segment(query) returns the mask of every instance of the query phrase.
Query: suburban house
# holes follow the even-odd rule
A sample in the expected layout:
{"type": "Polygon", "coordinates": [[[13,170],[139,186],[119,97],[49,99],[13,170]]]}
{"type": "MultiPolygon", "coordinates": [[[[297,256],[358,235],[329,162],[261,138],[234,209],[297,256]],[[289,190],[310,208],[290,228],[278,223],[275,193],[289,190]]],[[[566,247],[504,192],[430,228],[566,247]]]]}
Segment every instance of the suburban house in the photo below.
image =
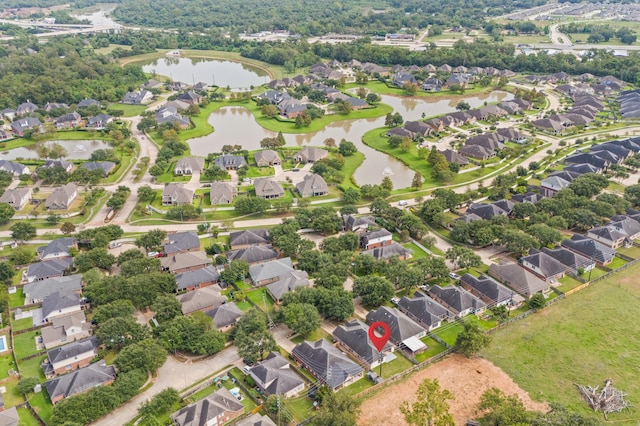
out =
{"type": "Polygon", "coordinates": [[[95,116],[88,119],[87,122],[86,127],[92,129],[99,130],[103,130],[109,124],[114,121],[113,117],[107,114],[99,114],[95,116]]]}
{"type": "Polygon", "coordinates": [[[20,104],[16,109],[16,115],[20,117],[26,115],[30,114],[38,110],[40,108],[36,105],[28,100],[27,101],[20,104]]]}
{"type": "Polygon", "coordinates": [[[176,274],[177,292],[188,291],[186,292],[193,291],[199,288],[210,286],[219,282],[220,275],[217,269],[212,266],[206,266],[206,267],[187,272],[176,274]]]}
{"type": "Polygon", "coordinates": [[[550,283],[554,283],[568,272],[568,268],[562,263],[546,253],[535,250],[532,250],[528,256],[524,256],[520,259],[520,263],[527,269],[545,281],[550,283]]]}
{"type": "Polygon", "coordinates": [[[403,71],[400,71],[395,73],[392,77],[392,84],[398,87],[403,87],[407,84],[415,84],[416,80],[414,76],[407,72],[403,71]]]}
{"type": "Polygon", "coordinates": [[[109,161],[92,161],[83,163],[80,167],[81,167],[90,171],[97,170],[101,170],[102,176],[106,176],[112,173],[116,167],[116,163],[109,161]]]}
{"type": "Polygon", "coordinates": [[[77,199],[78,195],[77,185],[69,183],[55,189],[47,198],[45,202],[45,206],[47,210],[69,210],[73,202],[77,199]]]}
{"type": "Polygon", "coordinates": [[[73,163],[63,160],[57,160],[47,159],[49,160],[45,160],[44,164],[36,169],[36,172],[42,168],[46,168],[50,169],[57,168],[63,168],[67,173],[71,172],[71,171],[73,167],[73,163]]]}
{"type": "Polygon", "coordinates": [[[161,89],[163,85],[163,83],[157,80],[153,79],[149,79],[142,85],[141,86],[142,89],[161,89]]]}
{"type": "Polygon", "coordinates": [[[506,263],[502,264],[491,264],[487,272],[493,277],[500,281],[507,286],[513,289],[527,299],[538,293],[545,295],[549,293],[550,289],[550,285],[517,263],[506,263]]]}
{"type": "Polygon", "coordinates": [[[47,260],[59,258],[64,257],[69,257],[72,255],[70,253],[71,249],[77,249],[78,247],[76,238],[70,237],[61,237],[53,240],[45,246],[36,248],[36,252],[38,256],[41,260],[47,260]]]}
{"type": "Polygon", "coordinates": [[[373,227],[378,227],[374,217],[372,216],[357,216],[350,214],[352,215],[343,215],[343,222],[344,230],[357,233],[366,232],[370,226],[373,227]]]}
{"type": "Polygon", "coordinates": [[[415,135],[419,135],[423,137],[427,136],[431,134],[435,131],[433,127],[428,124],[428,123],[420,121],[406,121],[403,127],[405,130],[410,132],[415,135]]]}
{"type": "Polygon", "coordinates": [[[258,198],[271,199],[281,198],[284,194],[284,190],[280,183],[270,178],[258,178],[260,179],[255,179],[254,184],[255,193],[258,198]]]}
{"type": "Polygon", "coordinates": [[[287,398],[293,397],[303,391],[305,383],[303,379],[291,369],[290,363],[280,354],[272,351],[263,361],[253,367],[249,371],[249,376],[252,377],[258,387],[263,390],[265,396],[276,395],[281,395],[287,398]]]}
{"type": "Polygon", "coordinates": [[[84,99],[79,102],[78,101],[77,107],[80,108],[85,108],[87,107],[96,106],[100,107],[102,105],[97,100],[91,99],[84,99]]]}
{"type": "Polygon", "coordinates": [[[258,167],[266,167],[278,165],[281,165],[281,160],[277,152],[273,150],[262,150],[254,153],[254,159],[258,167]]]}
{"type": "Polygon", "coordinates": [[[30,188],[22,187],[24,188],[6,189],[0,198],[0,203],[7,203],[16,210],[21,210],[27,203],[31,199],[32,195],[32,189],[30,188]]]}
{"type": "Polygon", "coordinates": [[[149,91],[144,89],[139,91],[133,92],[127,92],[124,97],[123,102],[125,104],[135,104],[140,105],[145,104],[152,100],[153,94],[149,91]]]}
{"type": "Polygon", "coordinates": [[[251,416],[243,420],[236,424],[236,426],[277,426],[267,415],[263,415],[256,413],[251,416]]]}
{"type": "Polygon", "coordinates": [[[491,278],[483,274],[477,277],[467,273],[462,276],[460,280],[460,285],[472,294],[482,300],[489,305],[496,306],[505,306],[509,309],[515,309],[522,305],[524,298],[510,289],[491,278]]]}
{"type": "Polygon", "coordinates": [[[469,164],[469,160],[462,155],[456,151],[449,149],[448,149],[441,151],[439,150],[438,152],[443,155],[449,163],[453,163],[457,164],[461,166],[467,165],[469,164]]]}
{"type": "Polygon", "coordinates": [[[226,303],[227,299],[226,296],[221,296],[221,288],[217,285],[196,289],[193,291],[187,292],[180,295],[176,296],[182,307],[182,312],[185,316],[198,311],[207,311],[226,303]]]}
{"type": "Polygon", "coordinates": [[[191,231],[186,231],[167,235],[167,239],[163,246],[164,253],[171,254],[185,252],[200,251],[200,240],[195,232],[191,231]]]}
{"type": "Polygon", "coordinates": [[[373,256],[377,260],[387,260],[393,257],[397,257],[401,260],[406,260],[412,257],[413,251],[404,247],[400,244],[394,241],[389,244],[372,248],[367,250],[363,250],[361,254],[367,254],[373,256]]]}
{"type": "Polygon", "coordinates": [[[13,134],[20,137],[24,136],[26,131],[30,129],[41,129],[42,125],[41,121],[37,118],[31,117],[26,117],[15,121],[11,123],[11,130],[13,134]]]}
{"type": "Polygon", "coordinates": [[[302,181],[296,184],[296,189],[299,194],[303,197],[309,197],[322,196],[328,194],[328,186],[324,179],[321,176],[314,173],[310,173],[305,175],[302,181]]]}
{"type": "Polygon", "coordinates": [[[332,335],[334,340],[340,345],[339,347],[357,358],[366,365],[368,369],[372,369],[378,366],[385,361],[389,354],[394,352],[395,347],[392,343],[387,342],[383,349],[382,354],[376,349],[369,338],[368,334],[369,326],[358,319],[356,319],[337,326],[332,335]]]}
{"type": "Polygon", "coordinates": [[[476,314],[480,314],[486,309],[486,304],[461,287],[453,286],[440,287],[439,285],[434,285],[429,289],[428,294],[436,301],[452,312],[460,318],[472,313],[476,314]]]}
{"type": "Polygon", "coordinates": [[[195,270],[212,265],[212,260],[203,251],[193,251],[195,252],[176,253],[160,259],[162,271],[165,271],[178,274],[195,270]]]}
{"type": "Polygon", "coordinates": [[[68,113],[56,118],[54,121],[55,128],[59,130],[64,129],[71,129],[75,127],[80,127],[82,124],[82,119],[79,113],[75,112],[68,113]]]}
{"type": "Polygon", "coordinates": [[[561,246],[592,260],[598,265],[605,266],[612,262],[616,254],[615,250],[599,242],[581,235],[574,234],[570,239],[566,239],[562,241],[561,246]]]}
{"type": "Polygon", "coordinates": [[[201,173],[204,168],[204,159],[196,157],[185,157],[178,160],[174,170],[174,174],[179,175],[191,175],[194,173],[201,173]]]}
{"type": "Polygon", "coordinates": [[[174,425],[179,426],[221,426],[244,414],[244,405],[233,395],[226,388],[222,387],[210,395],[202,399],[179,410],[171,415],[171,419],[174,425]]]}
{"type": "Polygon", "coordinates": [[[227,204],[231,204],[233,200],[238,194],[237,187],[229,183],[221,182],[216,181],[211,184],[210,195],[211,204],[214,205],[227,204]]]}
{"type": "Polygon", "coordinates": [[[306,271],[296,270],[285,272],[285,273],[279,276],[277,281],[267,284],[267,291],[274,301],[279,302],[285,294],[299,287],[309,286],[310,282],[308,278],[308,274],[306,271]]]}
{"type": "Polygon", "coordinates": [[[425,80],[423,84],[423,90],[428,91],[441,91],[441,90],[443,86],[443,82],[439,79],[434,77],[430,77],[425,80]]]}
{"type": "Polygon", "coordinates": [[[46,349],[51,349],[58,346],[71,342],[89,337],[92,331],[91,323],[87,323],[85,315],[83,311],[79,311],[70,314],[54,317],[51,322],[52,325],[41,329],[42,343],[46,349]]]}
{"type": "Polygon", "coordinates": [[[512,202],[517,203],[527,203],[536,204],[544,198],[543,196],[537,193],[529,192],[528,193],[520,194],[516,194],[512,195],[511,200],[512,202]]]}
{"type": "Polygon", "coordinates": [[[413,353],[417,353],[427,349],[427,346],[419,340],[426,335],[426,329],[396,308],[389,308],[384,305],[375,310],[371,310],[367,315],[366,320],[368,324],[381,321],[387,324],[391,331],[390,341],[402,349],[407,349],[413,353]]]}
{"type": "Polygon", "coordinates": [[[367,250],[388,245],[389,245],[393,242],[392,237],[392,233],[387,230],[381,227],[380,229],[372,231],[368,231],[361,236],[360,241],[361,247],[365,250],[367,250]]]}
{"type": "Polygon", "coordinates": [[[614,250],[623,246],[627,246],[632,244],[627,235],[616,228],[607,225],[603,226],[597,227],[588,230],[585,236],[594,240],[614,250]]]}
{"type": "Polygon", "coordinates": [[[229,237],[230,241],[229,243],[232,250],[253,246],[266,245],[271,243],[268,229],[251,229],[253,230],[231,231],[229,237]]]}
{"type": "Polygon", "coordinates": [[[464,145],[457,151],[464,156],[480,160],[484,160],[483,161],[495,156],[495,151],[491,150],[479,145],[464,145]]]}
{"type": "Polygon", "coordinates": [[[565,265],[570,273],[579,274],[581,269],[584,273],[592,270],[595,266],[595,261],[582,255],[563,247],[558,247],[551,249],[543,246],[542,251],[565,265]]]}
{"type": "Polygon", "coordinates": [[[5,426],[20,426],[20,418],[16,406],[12,407],[5,410],[4,407],[4,402],[0,396],[0,401],[2,405],[0,412],[0,425],[5,426]]]}
{"type": "Polygon", "coordinates": [[[234,302],[230,302],[209,310],[204,313],[213,319],[214,326],[219,330],[224,331],[230,330],[236,323],[239,318],[243,315],[243,311],[240,310],[234,302]]]}
{"type": "Polygon", "coordinates": [[[403,297],[398,304],[398,308],[405,314],[429,331],[439,328],[443,321],[448,321],[454,318],[454,314],[423,292],[417,291],[412,298],[403,297]]]}
{"type": "Polygon", "coordinates": [[[270,246],[256,246],[230,251],[226,253],[227,260],[230,262],[234,260],[242,260],[251,265],[262,263],[279,258],[279,252],[270,246]]]}
{"type": "Polygon", "coordinates": [[[34,326],[39,324],[51,322],[54,318],[65,315],[79,312],[82,310],[83,304],[81,297],[77,293],[68,291],[66,292],[54,292],[47,296],[42,303],[41,309],[36,311],[41,311],[41,321],[39,315],[35,311],[33,314],[33,322],[34,326]]]}
{"type": "Polygon", "coordinates": [[[96,337],[90,337],[90,338],[78,341],[52,349],[47,352],[47,360],[42,364],[42,368],[47,378],[52,378],[58,375],[63,374],[82,367],[89,365],[90,361],[97,356],[98,343],[96,337]]]}
{"type": "Polygon", "coordinates": [[[165,186],[162,195],[162,206],[178,206],[192,203],[194,193],[189,189],[185,188],[183,184],[179,183],[170,183],[165,186]]]}
{"type": "Polygon", "coordinates": [[[98,362],[46,382],[44,385],[53,405],[64,399],[74,395],[86,392],[98,386],[103,386],[111,384],[115,380],[116,374],[115,367],[106,365],[103,359],[98,362]]]}
{"type": "Polygon", "coordinates": [[[361,378],[364,370],[347,356],[334,347],[330,342],[325,339],[321,339],[315,342],[305,341],[295,346],[291,353],[292,357],[303,367],[318,380],[326,385],[334,391],[349,385],[361,378]]]}
{"type": "Polygon", "coordinates": [[[299,163],[312,163],[327,157],[328,155],[328,151],[319,148],[311,147],[306,147],[294,155],[294,160],[299,163]]]}
{"type": "Polygon", "coordinates": [[[278,281],[280,276],[283,276],[289,272],[294,270],[292,263],[291,258],[287,257],[285,258],[273,260],[268,262],[250,266],[249,271],[249,275],[254,285],[261,286],[278,281]]]}
{"type": "Polygon", "coordinates": [[[202,104],[203,96],[198,93],[192,91],[189,91],[182,93],[177,96],[176,99],[187,103],[191,105],[199,105],[201,102],[202,104]]]}
{"type": "Polygon", "coordinates": [[[191,122],[189,118],[186,118],[179,113],[177,108],[173,106],[166,105],[155,112],[154,116],[156,121],[158,125],[169,123],[176,129],[185,129],[191,127],[191,122]]]}
{"type": "Polygon", "coordinates": [[[11,173],[14,177],[18,177],[23,174],[30,174],[30,169],[26,166],[22,164],[13,161],[3,160],[0,159],[0,170],[5,171],[11,173]]]}
{"type": "Polygon", "coordinates": [[[73,275],[50,278],[26,284],[23,287],[23,291],[25,298],[24,305],[28,305],[41,303],[50,295],[55,292],[66,293],[72,292],[75,293],[80,294],[82,289],[82,275],[78,274],[73,275]]]}
{"type": "Polygon", "coordinates": [[[65,258],[53,259],[30,264],[26,271],[23,272],[22,281],[30,283],[47,279],[48,278],[62,277],[64,273],[72,268],[73,264],[73,258],[65,258]]]}
{"type": "Polygon", "coordinates": [[[558,192],[565,187],[569,186],[570,182],[558,176],[551,176],[542,180],[540,186],[540,194],[545,197],[551,198],[558,192]]]}
{"type": "Polygon", "coordinates": [[[215,159],[214,165],[224,170],[236,170],[246,165],[245,159],[243,156],[233,155],[223,155],[215,159]]]}

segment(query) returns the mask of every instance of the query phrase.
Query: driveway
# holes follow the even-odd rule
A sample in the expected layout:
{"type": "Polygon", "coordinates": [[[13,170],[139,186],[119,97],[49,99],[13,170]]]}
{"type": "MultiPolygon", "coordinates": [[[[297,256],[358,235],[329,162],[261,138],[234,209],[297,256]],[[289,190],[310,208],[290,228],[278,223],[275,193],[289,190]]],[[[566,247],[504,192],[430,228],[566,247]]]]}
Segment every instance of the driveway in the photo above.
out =
{"type": "Polygon", "coordinates": [[[148,389],[127,403],[92,424],[98,426],[124,425],[134,418],[140,405],[164,389],[171,387],[180,390],[230,365],[242,367],[242,362],[234,346],[230,346],[216,355],[201,361],[192,363],[183,363],[176,361],[173,357],[169,357],[165,363],[159,370],[154,384],[148,389]]]}

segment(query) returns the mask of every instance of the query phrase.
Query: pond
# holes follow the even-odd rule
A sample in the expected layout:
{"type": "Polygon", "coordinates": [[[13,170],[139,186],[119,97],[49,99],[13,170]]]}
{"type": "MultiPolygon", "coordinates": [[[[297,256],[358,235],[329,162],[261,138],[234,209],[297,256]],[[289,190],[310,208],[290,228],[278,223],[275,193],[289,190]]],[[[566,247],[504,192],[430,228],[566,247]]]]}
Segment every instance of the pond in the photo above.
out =
{"type": "Polygon", "coordinates": [[[117,6],[117,4],[109,3],[107,4],[98,4],[95,6],[78,10],[70,14],[75,18],[81,20],[87,20],[94,26],[118,28],[122,26],[115,21],[109,16],[117,6]]]}
{"type": "MultiPolygon", "coordinates": [[[[111,149],[111,146],[105,142],[100,140],[53,140],[51,141],[41,142],[47,145],[56,143],[65,148],[68,154],[65,158],[67,160],[88,160],[92,153],[99,149],[111,149]]],[[[4,151],[0,153],[0,158],[6,160],[29,159],[39,159],[37,149],[38,143],[33,143],[35,144],[28,147],[21,147],[12,149],[8,151],[4,151]]]]}
{"type": "MultiPolygon", "coordinates": [[[[385,117],[376,118],[338,121],[331,123],[320,131],[304,134],[283,134],[288,146],[301,146],[305,145],[322,146],[325,139],[332,138],[338,142],[344,138],[354,143],[365,156],[364,163],[354,172],[354,179],[358,185],[380,183],[384,176],[389,176],[396,188],[410,187],[415,172],[406,167],[403,163],[388,155],[370,148],[362,142],[362,136],[370,130],[384,126],[385,117]]],[[[238,144],[249,150],[260,149],[259,141],[266,137],[274,137],[278,134],[262,128],[248,109],[238,106],[231,106],[218,109],[211,114],[208,121],[214,128],[214,132],[203,137],[188,140],[193,155],[205,156],[212,152],[219,152],[224,144],[238,144]]],[[[443,96],[406,98],[387,95],[382,95],[382,102],[392,106],[395,112],[399,112],[405,120],[419,120],[423,115],[427,117],[444,114],[455,111],[455,106],[462,98],[473,107],[481,107],[485,101],[489,103],[514,98],[510,93],[499,91],[485,95],[451,99],[443,96]]]]}
{"type": "Polygon", "coordinates": [[[259,86],[269,82],[270,78],[264,70],[237,62],[205,58],[164,57],[152,61],[140,63],[144,72],[169,77],[174,81],[178,81],[193,85],[198,82],[203,82],[221,87],[229,87],[235,90],[251,90],[250,86],[259,86]]]}

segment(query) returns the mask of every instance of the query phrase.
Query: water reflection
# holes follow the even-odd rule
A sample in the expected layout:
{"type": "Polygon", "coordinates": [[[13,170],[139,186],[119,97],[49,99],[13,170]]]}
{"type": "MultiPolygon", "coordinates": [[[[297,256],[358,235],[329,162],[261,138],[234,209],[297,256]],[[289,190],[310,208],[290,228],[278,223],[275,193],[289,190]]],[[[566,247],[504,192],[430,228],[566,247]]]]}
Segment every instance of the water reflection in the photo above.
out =
{"type": "Polygon", "coordinates": [[[117,23],[112,19],[109,16],[117,6],[117,4],[101,4],[88,8],[79,10],[70,15],[80,20],[87,20],[95,26],[119,28],[121,25],[117,23]]]}
{"type": "MultiPolygon", "coordinates": [[[[61,145],[66,150],[68,154],[64,159],[77,160],[87,160],[96,149],[108,149],[112,148],[106,142],[99,140],[54,140],[52,141],[42,142],[46,145],[50,145],[54,143],[61,145]]],[[[0,159],[8,160],[25,159],[38,159],[37,147],[38,143],[27,147],[22,147],[16,148],[0,153],[0,159]]]]}
{"type": "MultiPolygon", "coordinates": [[[[300,146],[307,145],[322,146],[325,139],[332,138],[338,142],[343,138],[352,141],[366,157],[363,163],[355,172],[354,178],[358,185],[380,183],[386,170],[395,187],[402,188],[410,186],[414,173],[401,162],[362,143],[362,136],[370,130],[384,126],[385,117],[337,121],[330,124],[320,131],[302,134],[283,134],[288,146],[300,146]]],[[[188,140],[193,155],[204,156],[212,152],[219,152],[224,144],[239,144],[249,150],[260,149],[259,141],[266,137],[275,137],[277,133],[266,130],[259,125],[249,110],[243,107],[233,106],[218,109],[211,114],[208,121],[215,129],[213,133],[203,137],[188,140]]],[[[423,116],[433,116],[455,111],[455,106],[462,98],[473,107],[481,107],[485,101],[490,102],[514,98],[511,94],[504,92],[494,92],[486,96],[460,97],[452,101],[449,97],[422,97],[408,98],[383,95],[381,101],[391,106],[407,120],[417,120],[423,116]]]]}

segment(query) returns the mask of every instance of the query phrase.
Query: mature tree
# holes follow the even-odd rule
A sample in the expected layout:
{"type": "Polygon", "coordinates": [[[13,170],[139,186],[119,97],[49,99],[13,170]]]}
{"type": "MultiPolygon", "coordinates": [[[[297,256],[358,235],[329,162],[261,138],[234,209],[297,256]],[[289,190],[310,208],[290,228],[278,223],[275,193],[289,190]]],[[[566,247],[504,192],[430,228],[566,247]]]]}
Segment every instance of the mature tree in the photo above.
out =
{"type": "Polygon", "coordinates": [[[406,136],[402,138],[400,145],[401,150],[405,153],[409,152],[413,143],[412,139],[407,136],[406,136]]]}
{"type": "Polygon", "coordinates": [[[117,348],[118,349],[143,340],[149,336],[148,326],[139,325],[133,317],[115,317],[106,321],[96,330],[95,334],[99,342],[104,345],[107,349],[117,348]]]}
{"type": "Polygon", "coordinates": [[[267,210],[270,206],[270,201],[265,199],[256,197],[248,196],[241,196],[236,198],[234,202],[235,208],[240,214],[262,213],[267,210]]]}
{"type": "Polygon", "coordinates": [[[546,302],[545,296],[540,293],[537,293],[531,297],[528,302],[528,305],[530,309],[537,310],[541,309],[545,306],[546,302]]]}
{"type": "Polygon", "coordinates": [[[537,211],[536,205],[532,203],[516,203],[513,208],[513,213],[514,217],[520,219],[524,219],[528,218],[532,215],[537,211]]]}
{"type": "Polygon", "coordinates": [[[349,205],[354,205],[360,201],[361,195],[360,191],[356,188],[351,188],[351,187],[345,189],[343,195],[343,202],[349,205]]]}
{"type": "Polygon", "coordinates": [[[142,419],[143,424],[145,423],[145,419],[150,418],[154,418],[157,416],[161,416],[165,413],[170,411],[174,404],[178,403],[181,399],[180,394],[175,388],[167,388],[155,395],[149,400],[146,401],[139,407],[138,412],[142,419]]]}
{"type": "Polygon", "coordinates": [[[346,140],[342,139],[339,144],[339,146],[338,150],[340,154],[346,157],[354,154],[358,151],[354,143],[346,140]]]}
{"type": "Polygon", "coordinates": [[[637,185],[633,185],[626,187],[624,191],[625,197],[629,202],[631,202],[634,207],[640,206],[640,184],[635,184],[637,185]]]}
{"type": "Polygon", "coordinates": [[[217,353],[224,348],[225,340],[225,335],[219,331],[211,329],[212,321],[202,321],[202,316],[177,316],[169,322],[162,324],[154,330],[154,334],[159,337],[163,345],[170,350],[183,350],[195,354],[201,355],[217,353]]]}
{"type": "Polygon", "coordinates": [[[139,200],[142,201],[151,201],[155,198],[156,192],[155,190],[148,185],[144,185],[140,187],[139,187],[137,191],[137,195],[139,200]]]}
{"type": "Polygon", "coordinates": [[[489,389],[482,394],[478,408],[486,414],[482,419],[482,424],[493,425],[508,425],[529,424],[532,413],[528,412],[520,398],[516,395],[507,396],[500,390],[494,387],[489,389]]]}
{"type": "MultiPolygon", "coordinates": [[[[500,238],[500,244],[504,245],[507,250],[519,256],[526,254],[530,248],[539,248],[540,244],[536,238],[521,231],[514,229],[505,229],[500,238]]],[[[544,237],[545,229],[537,228],[541,237],[544,237]]],[[[552,234],[550,237],[553,238],[552,234]]]]}
{"type": "Polygon", "coordinates": [[[416,190],[420,189],[423,183],[423,180],[422,175],[420,175],[417,171],[414,175],[411,185],[412,188],[416,190]]]}
{"type": "Polygon", "coordinates": [[[456,109],[459,111],[466,111],[470,109],[472,107],[465,101],[459,101],[456,105],[456,109]]]}
{"type": "Polygon", "coordinates": [[[262,360],[265,353],[275,350],[277,346],[271,333],[266,326],[266,319],[263,313],[254,308],[252,308],[241,317],[234,328],[232,335],[235,344],[241,357],[252,362],[262,360]]]}
{"type": "Polygon", "coordinates": [[[64,234],[70,234],[76,231],[76,227],[73,223],[69,222],[65,222],[61,224],[60,231],[64,234]]]}
{"type": "Polygon", "coordinates": [[[3,225],[9,222],[12,217],[13,217],[15,213],[15,209],[10,205],[7,203],[0,203],[0,225],[3,225]]]}
{"type": "Polygon", "coordinates": [[[136,239],[135,244],[138,247],[143,247],[148,252],[152,248],[160,246],[163,240],[166,238],[167,234],[165,231],[159,229],[155,229],[149,231],[136,239]]]}
{"type": "Polygon", "coordinates": [[[293,419],[290,412],[284,408],[283,399],[280,395],[272,394],[267,399],[264,405],[267,412],[275,416],[279,419],[280,424],[290,424],[293,419]]]}
{"type": "Polygon", "coordinates": [[[531,226],[527,229],[527,233],[529,234],[538,240],[541,246],[548,246],[556,243],[561,241],[563,237],[561,233],[555,229],[545,224],[539,223],[541,224],[535,224],[531,226]]]}
{"type": "Polygon", "coordinates": [[[445,258],[453,262],[457,266],[468,270],[472,267],[478,267],[482,265],[482,260],[480,256],[476,255],[472,249],[466,247],[460,246],[454,246],[449,248],[445,254],[445,258]]]}
{"type": "Polygon", "coordinates": [[[17,385],[17,388],[20,393],[24,395],[34,392],[34,387],[40,383],[39,379],[34,377],[25,377],[20,379],[17,385]]]}
{"type": "Polygon", "coordinates": [[[174,317],[182,315],[182,307],[181,303],[177,300],[175,296],[166,294],[168,295],[158,295],[157,297],[151,306],[151,310],[155,313],[155,318],[160,322],[166,322],[172,320],[174,317]]]}
{"type": "Polygon", "coordinates": [[[138,369],[149,372],[155,372],[165,362],[167,354],[165,349],[159,344],[153,340],[147,339],[130,345],[121,350],[115,360],[115,364],[120,372],[124,373],[138,369]]]}
{"type": "Polygon", "coordinates": [[[363,277],[359,277],[354,280],[353,289],[354,296],[361,296],[364,305],[374,308],[379,306],[390,300],[394,294],[394,288],[392,283],[388,280],[382,277],[374,276],[367,276],[363,277]]]}
{"type": "Polygon", "coordinates": [[[114,263],[116,263],[116,258],[103,248],[94,248],[87,252],[85,252],[76,256],[74,263],[80,272],[85,272],[95,267],[105,270],[109,270],[114,263]]]}
{"type": "Polygon", "coordinates": [[[456,351],[467,357],[473,356],[490,343],[490,337],[484,333],[476,323],[465,323],[463,329],[457,337],[455,347],[456,351]]]}
{"type": "Polygon", "coordinates": [[[122,276],[127,277],[132,277],[138,275],[143,275],[150,274],[154,272],[158,272],[160,269],[160,259],[147,257],[143,257],[141,258],[136,258],[129,260],[125,261],[120,265],[121,271],[122,276]]]}
{"type": "Polygon", "coordinates": [[[533,426],[599,426],[602,424],[600,420],[596,418],[590,417],[570,411],[565,407],[556,403],[550,403],[551,410],[545,413],[536,413],[536,417],[530,420],[530,424],[533,426]]]}
{"type": "Polygon", "coordinates": [[[10,259],[14,265],[26,265],[33,262],[36,252],[30,247],[25,246],[16,248],[11,254],[10,259]]]}
{"type": "Polygon", "coordinates": [[[130,300],[120,299],[107,304],[101,305],[94,309],[93,314],[93,321],[97,324],[101,324],[112,318],[121,317],[132,317],[135,312],[135,308],[130,300]]]}
{"type": "Polygon", "coordinates": [[[393,184],[391,180],[388,176],[384,176],[380,185],[381,187],[387,191],[391,192],[393,189],[393,184]]]}
{"type": "Polygon", "coordinates": [[[401,261],[397,258],[393,258],[388,261],[385,276],[398,288],[405,289],[408,293],[414,287],[416,287],[424,282],[424,276],[421,269],[410,267],[404,262],[401,261]]]}
{"type": "Polygon", "coordinates": [[[117,264],[120,266],[124,263],[130,260],[139,259],[143,259],[145,258],[145,254],[141,251],[138,249],[129,249],[119,254],[117,258],[117,264]]]}
{"type": "Polygon", "coordinates": [[[12,279],[15,274],[15,271],[12,264],[6,261],[4,262],[0,262],[0,282],[10,283],[12,279]]]}
{"type": "Polygon", "coordinates": [[[313,331],[319,327],[322,321],[317,309],[314,305],[306,303],[292,303],[282,308],[282,313],[285,323],[291,330],[305,338],[313,331]]]}
{"type": "Polygon", "coordinates": [[[445,260],[441,257],[431,256],[424,258],[418,259],[415,263],[415,267],[421,271],[424,277],[430,277],[434,278],[438,281],[442,281],[446,279],[450,271],[446,264],[445,260]]]}
{"type": "Polygon", "coordinates": [[[360,412],[360,409],[356,401],[350,395],[342,393],[330,393],[325,394],[319,409],[309,423],[310,426],[350,426],[355,425],[360,412]]]}
{"type": "Polygon", "coordinates": [[[452,393],[445,389],[441,389],[437,379],[425,379],[419,386],[417,393],[417,400],[411,404],[405,400],[400,407],[400,410],[403,415],[406,422],[411,425],[422,426],[455,426],[453,415],[449,411],[449,406],[448,401],[455,399],[452,393]]]}
{"type": "Polygon", "coordinates": [[[16,241],[24,242],[35,238],[37,234],[35,226],[30,223],[21,221],[15,223],[9,228],[11,232],[11,237],[16,241]]]}

